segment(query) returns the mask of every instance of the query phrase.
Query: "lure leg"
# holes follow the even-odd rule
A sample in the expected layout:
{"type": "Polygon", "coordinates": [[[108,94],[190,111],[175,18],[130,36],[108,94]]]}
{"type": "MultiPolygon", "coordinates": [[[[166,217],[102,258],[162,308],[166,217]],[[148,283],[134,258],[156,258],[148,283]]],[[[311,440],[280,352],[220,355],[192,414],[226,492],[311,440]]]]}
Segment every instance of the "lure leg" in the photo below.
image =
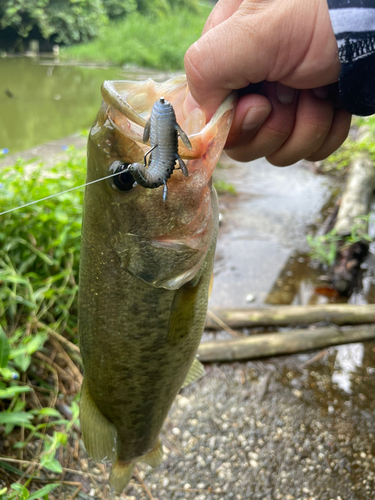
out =
{"type": "Polygon", "coordinates": [[[177,153],[176,157],[178,161],[179,165],[179,169],[180,168],[182,172],[185,177],[188,177],[188,171],[186,165],[179,155],[177,153]]]}
{"type": "Polygon", "coordinates": [[[144,156],[144,163],[145,167],[147,165],[146,161],[146,157],[158,146],[157,144],[151,148],[144,156]]]}
{"type": "Polygon", "coordinates": [[[164,181],[163,194],[163,201],[165,202],[167,199],[168,192],[167,183],[168,182],[164,181]]]}
{"type": "Polygon", "coordinates": [[[186,133],[182,130],[180,126],[176,123],[176,128],[179,135],[184,145],[190,150],[192,149],[192,146],[188,137],[186,133]]]}
{"type": "Polygon", "coordinates": [[[151,119],[149,119],[146,124],[144,128],[143,138],[143,142],[146,143],[148,142],[150,135],[151,123],[151,119]]]}

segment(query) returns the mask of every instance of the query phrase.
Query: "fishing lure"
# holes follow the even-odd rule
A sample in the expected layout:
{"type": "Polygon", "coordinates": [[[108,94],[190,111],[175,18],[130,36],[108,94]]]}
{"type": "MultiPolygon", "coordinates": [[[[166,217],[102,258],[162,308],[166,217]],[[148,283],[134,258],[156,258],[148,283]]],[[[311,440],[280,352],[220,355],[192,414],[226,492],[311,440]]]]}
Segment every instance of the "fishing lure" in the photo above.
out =
{"type": "Polygon", "coordinates": [[[188,149],[192,149],[190,141],[186,134],[177,123],[175,113],[172,105],[162,97],[155,103],[152,109],[151,116],[144,129],[143,142],[147,143],[150,138],[151,149],[146,154],[144,158],[144,164],[138,163],[131,164],[127,167],[127,171],[131,174],[136,182],[143,187],[148,188],[157,188],[164,184],[163,193],[163,200],[166,201],[168,192],[167,181],[175,169],[176,160],[184,176],[188,178],[188,171],[186,165],[178,153],[178,135],[184,144],[188,149]],[[147,164],[147,155],[150,155],[148,166],[147,164]]]}

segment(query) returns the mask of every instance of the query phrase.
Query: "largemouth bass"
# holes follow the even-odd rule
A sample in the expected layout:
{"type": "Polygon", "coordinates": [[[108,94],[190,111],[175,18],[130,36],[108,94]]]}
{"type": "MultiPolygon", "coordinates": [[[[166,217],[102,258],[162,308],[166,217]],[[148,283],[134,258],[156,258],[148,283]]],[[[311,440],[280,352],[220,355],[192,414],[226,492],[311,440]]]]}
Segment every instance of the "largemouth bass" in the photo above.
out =
{"type": "Polygon", "coordinates": [[[229,96],[207,125],[202,111],[195,110],[188,116],[183,116],[182,106],[187,90],[186,78],[179,77],[160,84],[150,80],[143,82],[105,82],[102,88],[103,102],[89,136],[87,183],[117,171],[119,166],[141,161],[150,147],[143,143],[144,128],[154,103],[163,96],[173,105],[178,123],[189,136],[191,150],[179,143],[178,154],[188,161],[189,177],[177,172],[168,180],[168,198],[164,202],[160,192],[164,188],[147,189],[134,183],[126,169],[120,176],[88,186],[85,193],[80,271],[79,314],[79,330],[84,369],[80,416],[83,439],[88,452],[95,461],[109,461],[113,463],[109,484],[120,493],[130,480],[136,461],[142,461],[156,467],[163,459],[159,432],[176,395],[182,386],[202,375],[202,367],[196,359],[196,353],[204,326],[218,227],[218,210],[216,193],[211,184],[211,176],[224,145],[233,118],[234,96],[229,96]]]}

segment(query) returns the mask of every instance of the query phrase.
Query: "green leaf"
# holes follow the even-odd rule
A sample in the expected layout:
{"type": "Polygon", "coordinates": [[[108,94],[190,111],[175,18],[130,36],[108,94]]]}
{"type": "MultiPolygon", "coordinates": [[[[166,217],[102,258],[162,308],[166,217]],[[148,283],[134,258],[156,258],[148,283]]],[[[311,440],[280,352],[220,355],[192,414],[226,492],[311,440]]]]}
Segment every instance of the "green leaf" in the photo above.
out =
{"type": "Polygon", "coordinates": [[[26,353],[22,355],[15,358],[14,357],[14,362],[16,365],[22,372],[27,372],[25,371],[29,368],[31,361],[31,357],[26,354],[26,353]]]}
{"type": "Polygon", "coordinates": [[[7,381],[12,380],[18,380],[19,378],[19,374],[13,370],[6,368],[0,368],[0,374],[3,378],[3,379],[7,381]]]}
{"type": "Polygon", "coordinates": [[[8,339],[4,331],[0,325],[0,368],[6,368],[9,358],[10,351],[10,347],[8,339]]]}
{"type": "Polygon", "coordinates": [[[0,390],[0,399],[10,399],[17,395],[18,394],[25,393],[30,391],[30,388],[27,386],[14,386],[10,387],[6,388],[8,389],[0,390]]]}
{"type": "Polygon", "coordinates": [[[29,341],[26,345],[27,353],[32,354],[38,350],[40,350],[43,346],[49,335],[45,334],[39,333],[37,334],[32,336],[29,341]]]}
{"type": "Polygon", "coordinates": [[[53,472],[61,474],[62,472],[62,467],[58,460],[51,456],[47,454],[41,457],[40,462],[41,466],[53,472]]]}
{"type": "Polygon", "coordinates": [[[59,483],[53,483],[45,486],[41,489],[36,492],[31,494],[28,498],[28,500],[34,500],[39,499],[47,495],[59,486],[60,486],[59,483]]]}
{"type": "Polygon", "coordinates": [[[27,443],[24,441],[20,441],[18,442],[13,445],[13,449],[20,449],[25,447],[27,443]]]}
{"type": "Polygon", "coordinates": [[[19,500],[27,500],[29,497],[29,492],[26,487],[22,485],[19,483],[13,483],[11,486],[11,488],[15,491],[19,493],[19,500]]]}
{"type": "Polygon", "coordinates": [[[43,409],[33,411],[33,413],[37,414],[39,416],[46,417],[44,416],[60,418],[61,416],[60,412],[54,408],[44,407],[46,408],[41,408],[43,409]]]}
{"type": "Polygon", "coordinates": [[[3,412],[1,413],[0,414],[0,425],[9,424],[11,424],[21,426],[28,423],[33,419],[33,415],[29,413],[25,412],[3,412]]]}
{"type": "Polygon", "coordinates": [[[57,444],[58,445],[63,444],[61,445],[66,446],[67,441],[67,437],[68,437],[66,433],[58,432],[54,432],[54,440],[57,444]]]}

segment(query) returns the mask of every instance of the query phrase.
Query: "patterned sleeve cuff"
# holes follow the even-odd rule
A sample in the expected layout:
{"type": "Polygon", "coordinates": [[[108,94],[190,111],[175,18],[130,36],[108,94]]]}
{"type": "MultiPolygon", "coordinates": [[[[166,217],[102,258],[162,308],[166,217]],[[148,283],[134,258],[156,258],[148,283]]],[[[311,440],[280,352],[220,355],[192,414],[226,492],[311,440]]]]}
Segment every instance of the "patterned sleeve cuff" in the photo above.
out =
{"type": "Polygon", "coordinates": [[[339,83],[340,99],[343,107],[351,113],[364,116],[375,113],[375,0],[329,0],[330,14],[333,28],[338,44],[338,51],[341,64],[339,83]]]}

